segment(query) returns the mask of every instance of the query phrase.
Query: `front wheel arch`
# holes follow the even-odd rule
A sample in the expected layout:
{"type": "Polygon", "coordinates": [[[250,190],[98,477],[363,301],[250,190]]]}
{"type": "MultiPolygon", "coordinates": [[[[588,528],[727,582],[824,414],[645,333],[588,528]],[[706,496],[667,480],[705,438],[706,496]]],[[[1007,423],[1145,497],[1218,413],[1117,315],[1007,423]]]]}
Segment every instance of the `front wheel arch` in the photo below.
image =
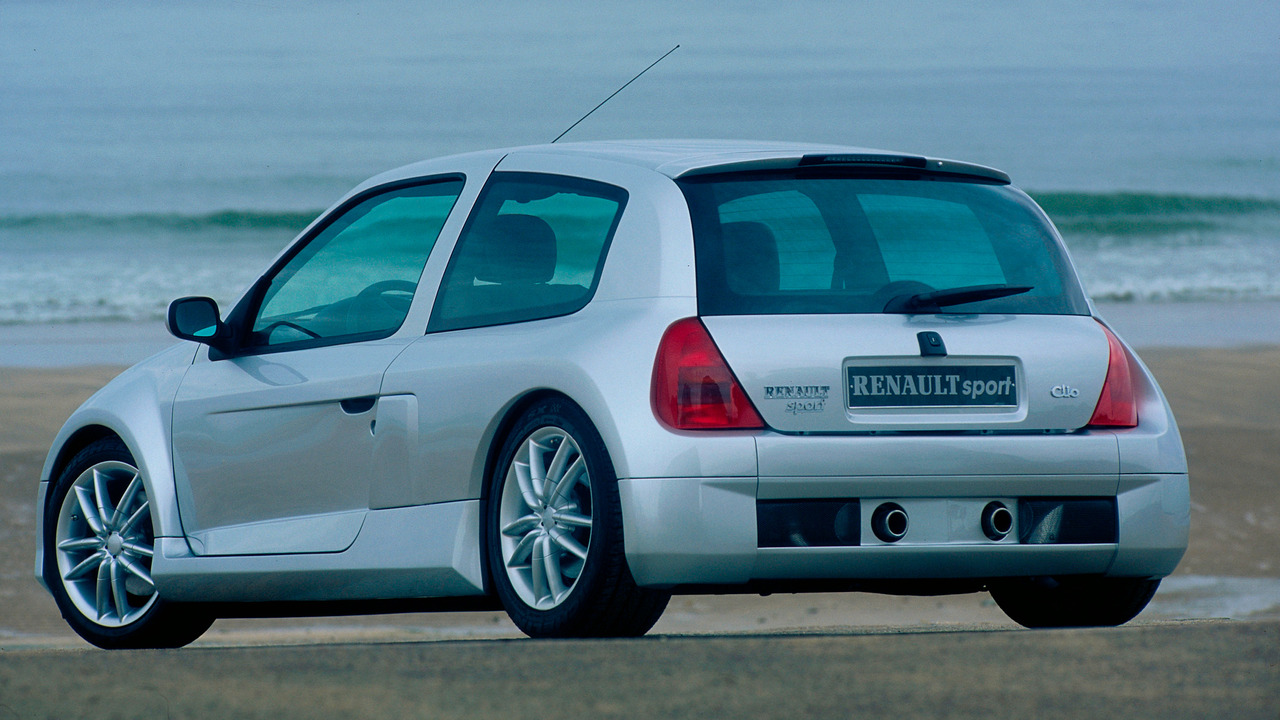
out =
{"type": "MultiPolygon", "coordinates": [[[[81,427],[65,440],[54,456],[51,464],[46,462],[48,470],[43,479],[47,481],[47,491],[44,496],[44,504],[36,509],[38,517],[38,536],[43,537],[43,528],[48,512],[48,505],[52,503],[55,487],[67,468],[82,451],[99,441],[112,440],[125,444],[118,434],[106,426],[94,424],[81,427]]],[[[52,550],[45,547],[42,541],[38,545],[36,568],[39,580],[46,589],[50,587],[49,583],[56,579],[47,576],[44,555],[52,550]]]]}
{"type": "Polygon", "coordinates": [[[112,439],[126,445],[120,435],[110,428],[103,425],[93,424],[81,427],[65,440],[56,455],[47,477],[49,483],[55,483],[75,457],[86,448],[98,441],[108,439],[112,439]]]}

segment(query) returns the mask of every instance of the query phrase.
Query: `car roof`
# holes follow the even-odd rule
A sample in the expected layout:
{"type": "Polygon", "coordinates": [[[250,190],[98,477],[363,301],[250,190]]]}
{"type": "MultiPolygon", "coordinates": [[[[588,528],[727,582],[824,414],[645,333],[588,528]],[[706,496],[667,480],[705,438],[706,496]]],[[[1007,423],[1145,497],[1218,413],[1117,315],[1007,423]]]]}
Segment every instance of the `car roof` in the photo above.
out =
{"type": "MultiPolygon", "coordinates": [[[[956,161],[853,146],[807,143],[740,140],[667,139],[663,140],[620,140],[575,142],[526,146],[492,150],[468,154],[500,157],[535,156],[583,157],[637,166],[674,178],[718,172],[791,168],[804,165],[895,167],[935,173],[971,176],[1002,183],[1011,181],[1005,173],[988,167],[956,161]]],[[[442,159],[400,168],[396,173],[411,177],[421,165],[437,166],[442,159]]]]}

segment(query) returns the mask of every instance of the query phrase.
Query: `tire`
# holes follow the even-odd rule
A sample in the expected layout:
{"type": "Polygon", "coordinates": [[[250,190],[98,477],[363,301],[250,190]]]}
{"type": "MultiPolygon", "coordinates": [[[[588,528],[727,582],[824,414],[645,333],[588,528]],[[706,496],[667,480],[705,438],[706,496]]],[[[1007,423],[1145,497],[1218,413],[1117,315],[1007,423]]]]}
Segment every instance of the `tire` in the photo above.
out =
{"type": "Polygon", "coordinates": [[[163,601],[149,576],[154,548],[154,530],[145,483],[130,452],[118,438],[103,438],[80,451],[59,476],[44,511],[44,577],[65,620],[79,636],[104,649],[181,647],[195,640],[212,624],[213,619],[188,607],[163,601]]]}
{"type": "Polygon", "coordinates": [[[585,414],[568,400],[555,398],[539,401],[521,416],[506,437],[490,479],[485,526],[485,549],[495,590],[513,622],[530,637],[631,637],[643,635],[656,623],[670,599],[670,594],[637,586],[626,563],[616,475],[601,438],[585,414]]]}
{"type": "Polygon", "coordinates": [[[1139,578],[1069,577],[1017,578],[990,583],[989,590],[997,605],[1014,621],[1028,628],[1119,626],[1136,617],[1147,605],[1159,587],[1160,580],[1139,578]]]}

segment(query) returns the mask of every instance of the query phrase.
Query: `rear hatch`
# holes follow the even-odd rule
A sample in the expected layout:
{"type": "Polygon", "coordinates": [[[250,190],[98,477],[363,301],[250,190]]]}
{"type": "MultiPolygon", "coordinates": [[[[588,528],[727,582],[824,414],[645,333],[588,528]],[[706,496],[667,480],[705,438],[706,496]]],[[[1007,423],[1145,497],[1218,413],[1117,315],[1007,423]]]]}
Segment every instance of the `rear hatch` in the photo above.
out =
{"type": "Polygon", "coordinates": [[[1090,317],[1087,302],[1059,238],[1042,212],[998,172],[970,168],[930,171],[932,161],[861,156],[854,158],[804,158],[795,168],[701,174],[679,180],[690,206],[696,249],[699,313],[709,333],[765,422],[776,431],[800,433],[927,431],[1049,432],[1075,430],[1088,424],[1107,376],[1110,346],[1104,330],[1090,317]]]}
{"type": "Polygon", "coordinates": [[[708,331],[766,424],[777,431],[818,433],[952,430],[997,431],[1070,431],[1087,425],[1094,410],[1108,370],[1109,345],[1101,326],[1087,316],[958,315],[807,315],[799,316],[704,316],[708,331]]]}

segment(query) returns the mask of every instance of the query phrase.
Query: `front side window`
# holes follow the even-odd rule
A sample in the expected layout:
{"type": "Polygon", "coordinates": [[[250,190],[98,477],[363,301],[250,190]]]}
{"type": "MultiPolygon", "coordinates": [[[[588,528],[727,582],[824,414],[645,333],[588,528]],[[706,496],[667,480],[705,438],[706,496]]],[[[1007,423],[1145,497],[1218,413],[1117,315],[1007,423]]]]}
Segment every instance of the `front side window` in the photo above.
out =
{"type": "Polygon", "coordinates": [[[424,266],[443,225],[463,186],[462,179],[448,179],[399,187],[359,200],[324,226],[275,272],[264,287],[251,327],[249,347],[305,347],[388,337],[400,327],[406,316],[424,266]]]}
{"type": "Polygon", "coordinates": [[[571,314],[585,306],[595,292],[608,247],[625,205],[627,192],[611,185],[574,178],[528,173],[495,173],[463,230],[442,281],[427,331],[432,332],[511,323],[571,314]]]}
{"type": "Polygon", "coordinates": [[[948,306],[944,311],[970,313],[1088,314],[1085,298],[1052,232],[1025,196],[1002,185],[941,177],[891,177],[809,172],[774,172],[697,176],[679,181],[690,206],[694,232],[700,314],[884,313],[895,298],[995,285],[1022,289],[1015,294],[948,306]]]}

